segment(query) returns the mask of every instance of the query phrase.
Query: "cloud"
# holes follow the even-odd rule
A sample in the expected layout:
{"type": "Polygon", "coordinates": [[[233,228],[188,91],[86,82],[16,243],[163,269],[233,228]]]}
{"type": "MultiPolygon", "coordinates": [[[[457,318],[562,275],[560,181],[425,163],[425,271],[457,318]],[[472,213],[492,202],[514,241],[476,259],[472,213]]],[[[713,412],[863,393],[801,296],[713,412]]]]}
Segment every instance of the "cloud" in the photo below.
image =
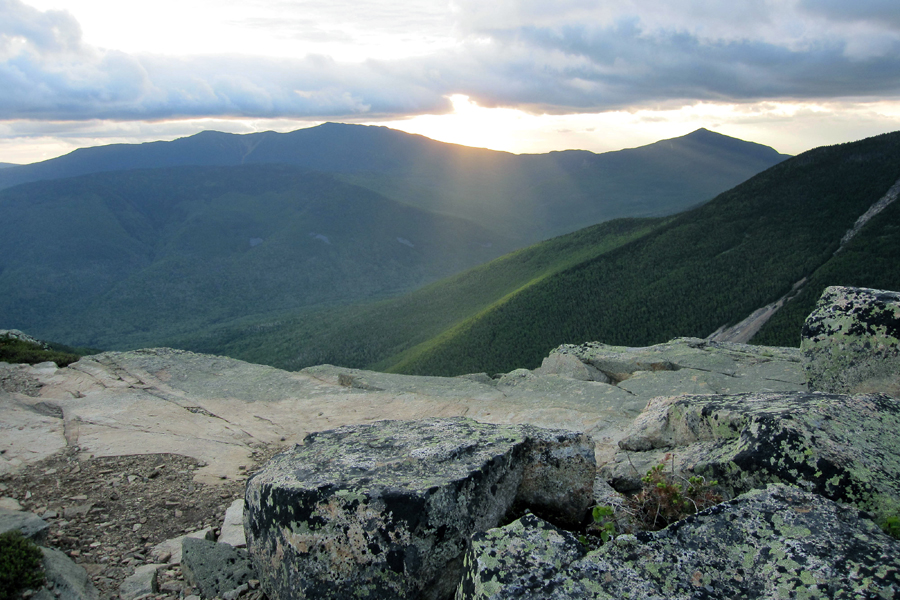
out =
{"type": "Polygon", "coordinates": [[[900,41],[894,39],[888,52],[863,58],[848,56],[845,43],[838,40],[827,40],[803,49],[794,49],[764,41],[750,40],[710,40],[684,31],[648,31],[637,19],[602,28],[574,24],[558,28],[523,27],[513,31],[496,31],[491,35],[503,47],[518,52],[518,59],[505,61],[503,77],[526,85],[516,88],[516,98],[506,97],[497,89],[495,102],[532,102],[569,108],[591,110],[673,100],[693,101],[706,100],[747,101],[780,98],[800,99],[893,94],[900,92],[900,41]]]}
{"type": "MultiPolygon", "coordinates": [[[[736,6],[712,0],[624,0],[616,3],[570,0],[548,3],[541,0],[455,0],[448,15],[441,16],[427,0],[415,0],[406,22],[452,22],[456,44],[436,44],[431,52],[398,59],[342,61],[315,54],[294,58],[227,56],[172,56],[126,53],[85,44],[77,20],[65,11],[39,11],[16,0],[0,0],[0,113],[7,119],[60,120],[149,120],[210,117],[321,119],[396,116],[450,111],[449,95],[466,94],[483,106],[507,106],[552,113],[593,112],[625,108],[686,105],[700,101],[749,102],[770,99],[831,99],[849,97],[897,97],[900,93],[900,33],[889,26],[898,20],[887,0],[857,1],[849,8],[837,0],[767,0],[736,6]]],[[[320,15],[287,19],[277,35],[311,35],[339,44],[348,32],[320,15]]],[[[377,24],[386,15],[400,16],[399,5],[379,10],[377,24]]],[[[245,24],[254,29],[271,23],[265,15],[245,24]]],[[[350,19],[355,26],[365,25],[365,13],[350,19]]],[[[398,35],[396,27],[387,25],[383,35],[398,35]]]]}
{"type": "Polygon", "coordinates": [[[895,29],[900,28],[900,10],[895,0],[801,0],[800,7],[808,11],[825,17],[829,19],[845,23],[848,21],[865,22],[877,25],[881,27],[888,26],[895,29]]]}

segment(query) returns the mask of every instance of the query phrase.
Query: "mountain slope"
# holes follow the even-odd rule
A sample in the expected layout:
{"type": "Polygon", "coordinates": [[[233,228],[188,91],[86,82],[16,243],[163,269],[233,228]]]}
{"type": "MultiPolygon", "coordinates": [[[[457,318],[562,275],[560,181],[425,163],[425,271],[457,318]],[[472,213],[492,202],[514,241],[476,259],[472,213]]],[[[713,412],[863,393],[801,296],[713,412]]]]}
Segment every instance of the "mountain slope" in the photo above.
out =
{"type": "Polygon", "coordinates": [[[517,155],[444,143],[382,127],[328,123],[320,126],[282,134],[271,132],[237,135],[209,131],[175,141],[81,149],[56,159],[0,170],[0,189],[31,181],[70,177],[97,172],[192,165],[291,164],[340,175],[347,181],[412,206],[485,223],[524,245],[613,218],[672,214],[704,201],[786,158],[770,148],[703,130],[639,148],[601,154],[584,151],[568,151],[537,155],[517,155]]]}
{"type": "Polygon", "coordinates": [[[403,296],[379,302],[324,309],[310,309],[291,316],[283,315],[263,320],[251,318],[242,323],[223,325],[166,340],[164,345],[204,352],[215,352],[253,362],[267,364],[290,370],[326,363],[355,367],[372,366],[438,335],[445,330],[477,315],[504,298],[511,296],[565,269],[610,251],[661,226],[664,219],[624,219],[604,223],[523,249],[430,285],[403,296]]]}
{"type": "Polygon", "coordinates": [[[798,345],[800,341],[800,328],[807,315],[812,311],[822,292],[826,287],[834,285],[896,290],[900,288],[900,206],[896,201],[869,221],[856,237],[809,276],[801,291],[781,308],[762,328],[752,341],[759,344],[798,345]]]}
{"type": "MultiPolygon", "coordinates": [[[[870,249],[860,257],[881,256],[881,265],[896,265],[900,257],[900,246],[895,245],[897,207],[893,206],[871,221],[845,251],[832,259],[842,237],[855,221],[900,178],[900,132],[848,144],[816,149],[774,167],[699,208],[675,217],[671,222],[638,239],[547,278],[411,350],[378,365],[396,372],[450,375],[478,371],[499,372],[521,367],[535,367],[555,345],[597,340],[605,343],[637,346],[661,342],[677,336],[705,336],[787,293],[795,282],[818,271],[815,285],[807,286],[815,298],[825,285],[848,282],[827,272],[838,265],[846,273],[856,270],[853,251],[864,245],[870,249]]],[[[858,285],[900,286],[897,266],[872,267],[853,281],[858,285]]]]}
{"type": "Polygon", "coordinates": [[[23,185],[0,192],[0,310],[5,326],[72,345],[119,348],[158,344],[162,338],[232,319],[326,303],[336,303],[396,294],[486,261],[514,248],[511,242],[470,222],[414,209],[321,173],[280,165],[250,165],[239,167],[187,167],[107,173],[23,185]]]}

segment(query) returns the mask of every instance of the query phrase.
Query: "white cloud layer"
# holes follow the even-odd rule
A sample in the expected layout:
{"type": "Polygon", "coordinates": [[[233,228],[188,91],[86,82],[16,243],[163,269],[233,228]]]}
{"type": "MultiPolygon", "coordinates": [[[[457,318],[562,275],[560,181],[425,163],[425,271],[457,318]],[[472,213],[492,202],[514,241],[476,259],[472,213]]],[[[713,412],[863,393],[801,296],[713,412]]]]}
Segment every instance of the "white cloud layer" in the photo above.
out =
{"type": "Polygon", "coordinates": [[[483,107],[506,107],[534,114],[587,115],[617,111],[673,111],[703,103],[731,105],[780,102],[826,103],[900,101],[900,7],[895,0],[763,0],[729,3],[713,0],[449,0],[352,1],[220,0],[99,3],[94,0],[68,0],[65,10],[52,8],[58,0],[0,0],[0,122],[149,121],[188,119],[382,120],[451,112],[450,96],[464,94],[483,107]]]}
{"type": "MultiPolygon", "coordinates": [[[[128,53],[86,44],[77,19],[67,11],[41,11],[18,0],[0,0],[0,112],[6,119],[155,119],[207,116],[321,118],[364,115],[401,115],[448,110],[447,96],[460,92],[487,106],[499,105],[551,112],[591,112],[675,102],[818,99],[900,95],[900,12],[894,0],[873,0],[849,3],[837,0],[763,1],[736,7],[713,0],[617,2],[510,0],[486,3],[479,0],[455,0],[446,15],[453,18],[457,45],[406,58],[341,61],[317,53],[295,58],[253,56],[236,52],[228,55],[178,56],[128,53]]],[[[277,24],[271,5],[262,17],[247,17],[246,28],[270,28],[275,36],[316,30],[329,41],[354,40],[338,30],[328,33],[329,22],[344,27],[335,11],[343,8],[358,28],[367,15],[352,12],[351,6],[330,5],[317,26],[316,13],[277,24]]],[[[375,13],[371,35],[396,36],[404,18],[398,6],[375,13]]],[[[410,25],[428,17],[416,13],[411,5],[410,25]]]]}

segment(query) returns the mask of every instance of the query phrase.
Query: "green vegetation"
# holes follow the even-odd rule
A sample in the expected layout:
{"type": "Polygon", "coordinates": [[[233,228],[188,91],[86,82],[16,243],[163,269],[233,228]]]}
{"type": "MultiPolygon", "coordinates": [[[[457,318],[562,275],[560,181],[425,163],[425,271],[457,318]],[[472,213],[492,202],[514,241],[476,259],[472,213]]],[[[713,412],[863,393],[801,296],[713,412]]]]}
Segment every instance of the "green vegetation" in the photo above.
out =
{"type": "MultiPolygon", "coordinates": [[[[267,132],[245,136],[208,132],[171,142],[87,148],[46,162],[3,169],[0,178],[0,238],[0,324],[71,344],[117,349],[158,345],[199,332],[209,341],[211,331],[255,322],[265,327],[289,315],[302,321],[314,313],[337,319],[350,314],[334,307],[394,297],[548,237],[614,218],[671,214],[699,203],[786,157],[769,148],[703,130],[648,146],[599,155],[580,150],[523,156],[446,144],[381,127],[327,124],[287,134],[267,132]]],[[[430,328],[422,342],[443,330],[430,328]]],[[[368,351],[375,363],[386,354],[368,351]]],[[[296,337],[285,348],[296,348],[296,337]]]]}
{"type": "Polygon", "coordinates": [[[395,295],[484,262],[513,249],[513,243],[472,223],[411,208],[327,176],[285,166],[249,166],[229,168],[187,168],[112,173],[25,185],[0,192],[0,313],[4,326],[72,344],[121,349],[159,344],[162,339],[223,322],[316,306],[395,295]]]}
{"type": "Polygon", "coordinates": [[[643,489],[637,494],[629,498],[627,503],[632,521],[638,530],[658,531],[675,522],[721,502],[723,498],[713,490],[718,483],[714,480],[707,482],[703,477],[693,476],[680,483],[674,471],[674,457],[672,457],[672,472],[666,472],[666,464],[662,463],[651,468],[642,479],[643,489]]]}
{"type": "MultiPolygon", "coordinates": [[[[609,252],[552,275],[398,357],[397,362],[381,361],[390,371],[415,374],[454,375],[469,372],[506,372],[519,367],[534,368],[557,344],[596,341],[617,345],[644,346],[682,336],[705,337],[720,327],[730,325],[789,292],[793,284],[830,262],[842,236],[858,218],[900,178],[900,132],[844,145],[817,149],[774,167],[699,208],[679,215],[664,226],[609,252]]],[[[887,272],[896,273],[900,245],[887,246],[894,238],[870,234],[877,222],[888,228],[891,216],[887,210],[862,231],[853,245],[868,244],[878,246],[883,261],[893,261],[887,272]]],[[[854,265],[850,248],[836,256],[836,264],[854,265]]],[[[874,285],[874,280],[860,277],[856,285],[874,285]]]]}
{"type": "MultiPolygon", "coordinates": [[[[615,511],[612,506],[603,505],[593,506],[591,514],[593,521],[588,527],[588,533],[600,538],[603,544],[609,541],[616,535],[616,528],[614,518],[615,511]]],[[[586,541],[583,537],[581,542],[586,543],[586,541]]]]}
{"type": "Polygon", "coordinates": [[[799,346],[800,341],[800,331],[805,318],[813,309],[825,287],[836,285],[894,290],[900,289],[900,204],[895,202],[871,219],[854,239],[847,244],[842,251],[830,258],[810,275],[807,282],[798,295],[779,310],[753,339],[753,343],[765,345],[799,346]]]}
{"type": "Polygon", "coordinates": [[[17,339],[7,336],[0,336],[0,362],[34,364],[51,361],[55,363],[60,367],[65,367],[81,358],[85,352],[67,346],[52,344],[43,345],[28,341],[17,339]]]}
{"type": "Polygon", "coordinates": [[[900,516],[892,515],[885,519],[882,525],[882,529],[887,533],[896,539],[900,539],[900,516]]]}
{"type": "Polygon", "coordinates": [[[207,329],[203,334],[167,340],[167,344],[202,352],[218,352],[242,359],[289,369],[327,363],[355,367],[378,365],[418,344],[422,343],[557,273],[619,247],[663,225],[664,219],[627,219],[607,222],[518,251],[398,298],[377,303],[303,312],[287,317],[275,316],[265,321],[249,319],[247,323],[207,329]]]}
{"type": "Polygon", "coordinates": [[[11,600],[18,597],[20,592],[26,589],[33,589],[43,585],[44,575],[42,569],[42,552],[32,541],[24,537],[19,530],[11,530],[0,535],[0,600],[11,600]]]}
{"type": "Polygon", "coordinates": [[[663,462],[649,469],[642,479],[643,485],[641,491],[625,500],[618,515],[615,507],[602,505],[593,507],[591,514],[593,521],[588,527],[586,536],[581,537],[582,544],[592,546],[587,536],[599,537],[602,543],[606,543],[616,535],[618,528],[628,533],[635,531],[658,531],[673,523],[721,502],[723,497],[715,491],[718,481],[707,481],[701,476],[681,477],[674,472],[674,456],[668,453],[663,462]],[[667,471],[665,463],[671,459],[671,470],[667,471]]]}

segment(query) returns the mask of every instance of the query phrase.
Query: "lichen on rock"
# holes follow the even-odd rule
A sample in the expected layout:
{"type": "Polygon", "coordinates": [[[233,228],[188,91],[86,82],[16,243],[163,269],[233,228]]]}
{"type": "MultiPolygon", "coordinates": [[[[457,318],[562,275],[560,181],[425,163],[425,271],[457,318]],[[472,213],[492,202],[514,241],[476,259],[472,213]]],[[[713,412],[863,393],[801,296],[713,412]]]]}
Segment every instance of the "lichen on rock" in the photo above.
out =
{"type": "Polygon", "coordinates": [[[471,534],[497,526],[513,507],[529,507],[551,518],[572,522],[582,519],[591,501],[595,469],[592,443],[584,434],[522,426],[496,426],[461,418],[412,421],[385,421],[310,434],[302,444],[280,454],[247,482],[245,524],[248,548],[270,598],[443,598],[450,594],[459,580],[462,556],[471,534]]]}
{"type": "Polygon", "coordinates": [[[466,558],[466,570],[455,600],[516,600],[609,599],[617,598],[686,600],[696,598],[711,600],[745,598],[893,598],[900,592],[900,543],[882,532],[866,515],[852,508],[790,486],[773,485],[715,506],[657,532],[622,536],[591,553],[578,552],[575,537],[531,516],[475,537],[466,558]]]}
{"type": "Polygon", "coordinates": [[[882,518],[897,512],[900,505],[900,449],[897,434],[900,429],[900,401],[882,394],[848,395],[797,392],[724,396],[687,396],[657,399],[651,402],[619,444],[621,449],[614,462],[601,468],[601,474],[619,490],[636,489],[646,467],[658,464],[669,454],[678,470],[718,480],[723,491],[730,497],[773,483],[789,483],[834,500],[851,503],[882,518]]]}
{"type": "Polygon", "coordinates": [[[806,319],[801,333],[801,350],[804,355],[809,390],[837,393],[863,393],[882,392],[900,398],[900,292],[834,286],[824,291],[814,310],[806,319]]]}

